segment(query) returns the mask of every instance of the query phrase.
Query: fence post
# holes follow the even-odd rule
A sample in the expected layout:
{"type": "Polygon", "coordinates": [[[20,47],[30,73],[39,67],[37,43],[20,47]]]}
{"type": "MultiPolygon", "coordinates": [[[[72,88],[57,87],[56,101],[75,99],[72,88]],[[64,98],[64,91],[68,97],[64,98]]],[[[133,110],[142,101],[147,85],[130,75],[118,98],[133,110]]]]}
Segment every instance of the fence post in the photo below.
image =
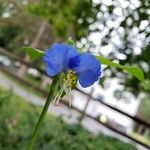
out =
{"type": "Polygon", "coordinates": [[[88,98],[84,108],[82,112],[80,117],[79,118],[78,122],[79,122],[80,125],[86,113],[87,108],[90,102],[94,89],[93,87],[88,95],[88,98]]]}

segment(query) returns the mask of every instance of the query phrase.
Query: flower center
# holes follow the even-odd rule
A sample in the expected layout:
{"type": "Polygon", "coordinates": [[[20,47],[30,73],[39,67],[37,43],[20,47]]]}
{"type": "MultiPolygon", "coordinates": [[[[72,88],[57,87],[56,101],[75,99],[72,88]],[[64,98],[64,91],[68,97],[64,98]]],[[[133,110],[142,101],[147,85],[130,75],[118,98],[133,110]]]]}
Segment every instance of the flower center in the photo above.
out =
{"type": "Polygon", "coordinates": [[[79,66],[80,62],[80,58],[78,54],[77,56],[74,57],[69,60],[69,64],[68,65],[70,69],[73,69],[79,66]]]}
{"type": "Polygon", "coordinates": [[[68,70],[64,78],[64,84],[66,88],[72,88],[70,89],[74,88],[77,82],[77,77],[76,73],[72,70],[68,70]]]}
{"type": "MultiPolygon", "coordinates": [[[[61,97],[62,97],[63,93],[64,91],[66,95],[70,95],[71,97],[71,89],[73,89],[76,85],[77,81],[77,77],[76,73],[72,70],[68,70],[66,74],[64,74],[63,83],[62,87],[60,89],[54,99],[52,104],[58,105],[61,97]]],[[[69,101],[69,105],[71,106],[71,98],[69,101]]]]}

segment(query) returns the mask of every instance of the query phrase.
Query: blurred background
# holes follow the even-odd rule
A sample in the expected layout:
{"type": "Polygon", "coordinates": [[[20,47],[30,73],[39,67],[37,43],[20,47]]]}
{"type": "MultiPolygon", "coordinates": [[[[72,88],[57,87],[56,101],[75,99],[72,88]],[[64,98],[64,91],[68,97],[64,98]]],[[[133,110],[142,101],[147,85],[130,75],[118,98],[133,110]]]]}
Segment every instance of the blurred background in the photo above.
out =
{"type": "Polygon", "coordinates": [[[76,42],[76,46],[83,51],[89,51],[94,54],[103,56],[107,58],[123,65],[135,65],[141,68],[144,74],[148,86],[146,86],[134,77],[119,69],[102,65],[102,75],[99,82],[96,83],[91,87],[84,89],[78,85],[76,89],[72,91],[72,96],[66,96],[61,102],[59,106],[50,106],[48,113],[35,145],[34,149],[47,150],[51,149],[56,150],[146,150],[150,148],[150,51],[150,0],[0,0],[0,150],[24,150],[26,147],[39,116],[49,90],[52,79],[48,78],[44,71],[45,69],[41,59],[31,62],[28,55],[20,49],[24,46],[29,46],[43,50],[55,42],[66,42],[70,37],[76,42]],[[72,106],[67,105],[70,99],[72,102],[72,106]]]}

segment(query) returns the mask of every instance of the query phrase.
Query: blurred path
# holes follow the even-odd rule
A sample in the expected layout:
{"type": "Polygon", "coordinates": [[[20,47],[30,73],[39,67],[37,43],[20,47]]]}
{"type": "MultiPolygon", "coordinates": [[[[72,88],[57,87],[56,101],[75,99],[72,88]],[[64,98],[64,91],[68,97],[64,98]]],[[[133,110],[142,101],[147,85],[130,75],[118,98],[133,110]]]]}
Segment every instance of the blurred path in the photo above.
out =
{"type": "MultiPolygon", "coordinates": [[[[20,85],[8,78],[5,74],[0,71],[0,84],[1,86],[6,88],[7,89],[12,89],[13,93],[14,93],[19,96],[23,98],[27,101],[35,105],[42,106],[43,106],[45,101],[44,100],[45,98],[38,96],[33,93],[29,90],[24,88],[20,85]]],[[[105,134],[108,135],[115,137],[125,142],[131,143],[131,141],[124,137],[118,134],[113,132],[97,122],[87,117],[82,121],[82,125],[86,128],[91,132],[96,133],[100,133],[100,132],[105,134]]],[[[80,115],[80,113],[62,104],[59,106],[50,106],[48,111],[52,113],[57,116],[61,116],[67,123],[76,123],[78,122],[78,118],[80,115]]],[[[140,146],[141,145],[136,144],[139,150],[147,150],[147,149],[140,146]]],[[[134,141],[132,144],[135,145],[134,141]]]]}

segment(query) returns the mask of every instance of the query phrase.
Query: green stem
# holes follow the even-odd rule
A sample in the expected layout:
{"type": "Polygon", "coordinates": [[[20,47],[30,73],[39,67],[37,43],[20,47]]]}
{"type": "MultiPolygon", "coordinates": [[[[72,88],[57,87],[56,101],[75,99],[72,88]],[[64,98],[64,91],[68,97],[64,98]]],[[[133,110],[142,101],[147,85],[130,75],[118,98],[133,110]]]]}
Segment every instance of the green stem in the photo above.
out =
{"type": "Polygon", "coordinates": [[[33,148],[33,146],[37,137],[39,131],[41,127],[42,123],[44,119],[50,103],[52,101],[55,91],[57,87],[58,78],[56,76],[53,80],[53,81],[50,87],[50,91],[45,104],[40,116],[40,117],[36,126],[32,135],[32,137],[27,149],[28,150],[32,150],[33,148]]]}

